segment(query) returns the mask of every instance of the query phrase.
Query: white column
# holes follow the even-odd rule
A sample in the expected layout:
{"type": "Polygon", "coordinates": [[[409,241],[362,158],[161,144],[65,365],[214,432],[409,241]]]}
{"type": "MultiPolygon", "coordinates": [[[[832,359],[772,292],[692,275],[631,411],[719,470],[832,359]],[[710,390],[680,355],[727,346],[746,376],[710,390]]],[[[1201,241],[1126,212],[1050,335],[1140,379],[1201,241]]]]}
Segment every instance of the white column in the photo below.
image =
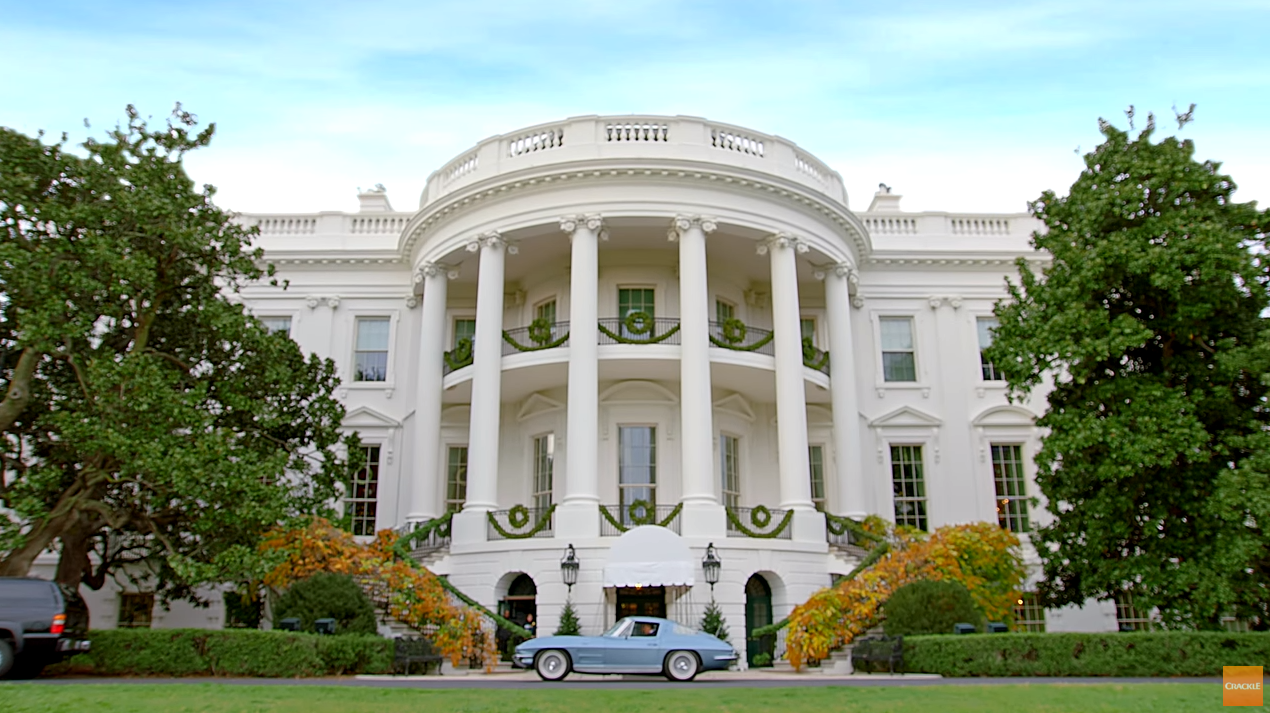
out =
{"type": "Polygon", "coordinates": [[[415,447],[413,474],[408,521],[423,521],[439,515],[438,497],[441,487],[440,423],[442,406],[443,354],[442,346],[445,335],[448,280],[458,275],[450,267],[436,263],[425,263],[414,279],[423,283],[423,296],[418,343],[414,435],[415,447]]]}
{"type": "Polygon", "coordinates": [[[699,504],[718,505],[714,487],[713,448],[713,406],[709,349],[709,296],[706,257],[706,235],[715,230],[715,222],[708,218],[679,216],[675,218],[669,237],[679,242],[679,257],[681,361],[681,427],[682,499],[686,507],[699,504]]]}
{"type": "Polygon", "coordinates": [[[858,400],[851,323],[851,306],[848,286],[855,272],[849,264],[830,265],[823,273],[818,273],[825,281],[826,306],[829,331],[830,384],[833,419],[832,435],[837,488],[833,513],[860,519],[867,514],[865,484],[860,442],[858,400]]]}
{"type": "Polygon", "coordinates": [[[770,253],[772,308],[773,312],[777,410],[778,462],[781,508],[810,511],[815,509],[811,499],[806,417],[806,405],[799,301],[795,252],[805,253],[808,249],[802,241],[784,234],[777,234],[761,242],[758,247],[759,254],[770,253]]]}
{"type": "Polygon", "coordinates": [[[467,249],[471,252],[480,251],[469,433],[468,476],[465,511],[482,512],[497,509],[497,484],[499,460],[501,390],[502,326],[504,303],[504,251],[516,252],[496,231],[482,235],[468,244],[467,249]]]}
{"type": "Polygon", "coordinates": [[[599,536],[598,450],[598,241],[607,237],[602,230],[602,218],[597,215],[561,217],[560,228],[569,236],[571,243],[568,386],[567,391],[567,435],[565,441],[565,494],[554,523],[558,537],[583,538],[599,536]]]}

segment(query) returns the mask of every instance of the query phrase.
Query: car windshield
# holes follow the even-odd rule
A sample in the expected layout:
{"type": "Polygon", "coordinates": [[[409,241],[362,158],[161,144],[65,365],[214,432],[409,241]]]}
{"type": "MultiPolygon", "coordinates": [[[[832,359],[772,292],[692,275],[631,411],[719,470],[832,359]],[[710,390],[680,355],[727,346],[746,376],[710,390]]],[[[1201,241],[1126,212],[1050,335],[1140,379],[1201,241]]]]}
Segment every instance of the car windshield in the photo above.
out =
{"type": "Polygon", "coordinates": [[[615,623],[615,624],[601,636],[606,637],[618,637],[623,635],[628,627],[631,621],[629,618],[623,618],[615,623]]]}

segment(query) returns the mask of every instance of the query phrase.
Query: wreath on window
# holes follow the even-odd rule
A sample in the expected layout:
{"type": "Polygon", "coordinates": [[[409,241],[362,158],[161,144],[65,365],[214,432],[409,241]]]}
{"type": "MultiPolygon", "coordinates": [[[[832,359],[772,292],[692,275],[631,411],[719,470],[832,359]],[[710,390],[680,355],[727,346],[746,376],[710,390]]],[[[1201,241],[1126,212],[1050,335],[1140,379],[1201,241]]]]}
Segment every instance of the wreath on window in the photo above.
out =
{"type": "Polygon", "coordinates": [[[552,340],[554,324],[544,317],[539,317],[531,322],[528,328],[528,336],[533,343],[540,346],[546,344],[552,340]]]}
{"type": "Polygon", "coordinates": [[[721,334],[724,341],[731,345],[735,345],[740,343],[746,339],[748,328],[740,319],[733,317],[724,320],[721,326],[721,334]]]}
{"type": "Polygon", "coordinates": [[[624,328],[629,333],[635,335],[644,335],[651,332],[654,325],[654,320],[653,315],[645,311],[635,311],[627,314],[623,321],[624,328]]]}
{"type": "Polygon", "coordinates": [[[653,505],[647,500],[643,499],[639,499],[634,501],[628,506],[627,513],[629,521],[636,525],[644,525],[653,523],[654,515],[654,510],[653,505]]]}
{"type": "Polygon", "coordinates": [[[760,529],[764,529],[771,523],[772,515],[770,510],[765,505],[759,505],[751,510],[750,515],[751,524],[760,529]]]}
{"type": "Polygon", "coordinates": [[[508,512],[508,522],[511,527],[515,529],[520,529],[528,525],[530,518],[530,514],[528,509],[524,504],[519,504],[512,507],[508,512]]]}

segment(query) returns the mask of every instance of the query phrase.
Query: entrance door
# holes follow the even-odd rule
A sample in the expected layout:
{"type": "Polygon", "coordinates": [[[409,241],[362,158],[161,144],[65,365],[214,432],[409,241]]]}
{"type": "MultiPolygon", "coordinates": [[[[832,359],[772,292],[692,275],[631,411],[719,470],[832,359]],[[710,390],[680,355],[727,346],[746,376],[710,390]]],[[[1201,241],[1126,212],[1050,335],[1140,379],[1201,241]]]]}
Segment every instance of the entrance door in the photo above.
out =
{"type": "Polygon", "coordinates": [[[773,624],[772,600],[770,587],[761,575],[755,574],[748,581],[746,587],[746,650],[747,662],[750,667],[772,665],[775,648],[775,634],[759,637],[753,635],[753,630],[773,624]],[[756,658],[762,654],[766,654],[765,661],[759,664],[755,663],[756,658]]]}
{"type": "MultiPolygon", "coordinates": [[[[533,616],[535,629],[537,624],[536,599],[536,584],[527,574],[521,574],[510,584],[507,596],[502,600],[501,612],[502,616],[524,627],[533,616]]],[[[520,637],[513,635],[500,627],[496,631],[500,651],[504,660],[510,660],[513,648],[524,640],[520,637]]]]}
{"type": "Polygon", "coordinates": [[[617,620],[629,616],[647,616],[664,618],[667,612],[665,591],[664,587],[656,587],[626,588],[617,588],[617,620]]]}

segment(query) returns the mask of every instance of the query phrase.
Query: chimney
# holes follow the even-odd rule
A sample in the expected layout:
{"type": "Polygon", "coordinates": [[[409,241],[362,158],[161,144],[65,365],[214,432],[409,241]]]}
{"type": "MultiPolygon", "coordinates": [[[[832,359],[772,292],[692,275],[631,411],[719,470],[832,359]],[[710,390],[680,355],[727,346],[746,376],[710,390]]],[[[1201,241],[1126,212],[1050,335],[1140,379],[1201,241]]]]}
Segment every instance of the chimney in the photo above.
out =
{"type": "Polygon", "coordinates": [[[901,213],[899,204],[902,197],[901,195],[892,193],[891,187],[883,183],[879,183],[879,189],[875,194],[871,203],[866,212],[891,213],[901,213]]]}
{"type": "Polygon", "coordinates": [[[371,190],[364,192],[359,191],[358,196],[360,205],[359,212],[364,213],[393,212],[386,193],[386,188],[381,184],[377,184],[371,190]]]}

